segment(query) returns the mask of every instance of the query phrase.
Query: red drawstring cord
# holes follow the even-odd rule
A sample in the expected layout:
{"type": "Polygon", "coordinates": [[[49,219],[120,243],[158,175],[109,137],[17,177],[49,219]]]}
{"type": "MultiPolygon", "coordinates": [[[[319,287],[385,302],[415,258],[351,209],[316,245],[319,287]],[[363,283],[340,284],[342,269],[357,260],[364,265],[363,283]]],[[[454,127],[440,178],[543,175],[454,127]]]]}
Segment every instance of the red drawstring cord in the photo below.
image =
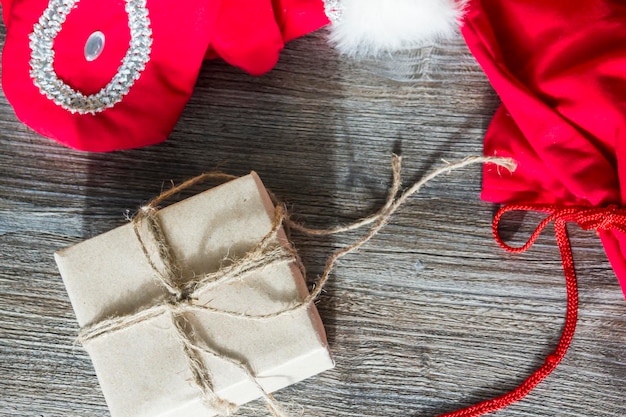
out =
{"type": "Polygon", "coordinates": [[[533,245],[543,230],[550,222],[554,222],[556,240],[560,251],[566,283],[567,299],[567,306],[565,324],[558,344],[554,352],[547,357],[543,365],[538,369],[520,385],[506,394],[457,411],[440,415],[439,417],[463,417],[478,416],[502,409],[522,399],[555,369],[565,355],[571,343],[576,329],[578,310],[578,297],[577,282],[571,246],[567,233],[566,226],[568,222],[575,222],[585,230],[619,230],[626,233],[626,210],[622,210],[613,205],[605,208],[569,207],[564,208],[552,205],[511,205],[500,208],[494,218],[492,226],[494,237],[497,243],[508,252],[515,253],[525,252],[533,245]],[[511,211],[536,211],[550,214],[537,227],[525,244],[520,247],[512,247],[503,242],[499,234],[498,226],[504,214],[511,211]]]}

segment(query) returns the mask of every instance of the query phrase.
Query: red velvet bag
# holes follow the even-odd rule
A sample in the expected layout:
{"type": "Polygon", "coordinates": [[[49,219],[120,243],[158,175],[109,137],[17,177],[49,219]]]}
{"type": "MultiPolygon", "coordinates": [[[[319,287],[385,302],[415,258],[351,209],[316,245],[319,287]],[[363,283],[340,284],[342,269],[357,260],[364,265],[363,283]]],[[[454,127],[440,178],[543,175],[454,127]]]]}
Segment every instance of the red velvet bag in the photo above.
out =
{"type": "MultiPolygon", "coordinates": [[[[622,183],[626,187],[626,42],[626,3],[615,0],[580,0],[573,2],[550,0],[471,0],[462,33],[468,45],[502,100],[485,137],[485,155],[510,156],[518,162],[518,169],[512,174],[500,172],[491,166],[485,166],[482,198],[492,202],[594,207],[626,204],[626,196],[621,193],[622,183]]],[[[625,295],[626,291],[626,235],[616,227],[605,228],[598,231],[625,295]]]]}
{"type": "Polygon", "coordinates": [[[621,193],[621,184],[626,185],[626,149],[623,140],[626,133],[626,3],[615,0],[582,0],[571,2],[552,0],[469,0],[462,31],[468,46],[482,67],[502,101],[486,133],[484,151],[487,156],[511,157],[519,167],[512,173],[487,164],[484,169],[482,199],[506,204],[494,217],[494,235],[501,246],[511,252],[522,252],[530,248],[546,225],[553,222],[562,259],[567,291],[567,313],[562,335],[554,352],[547,357],[541,367],[515,389],[499,397],[444,415],[448,417],[478,416],[498,410],[521,399],[554,370],[565,355],[574,336],[577,320],[578,294],[574,261],[567,233],[567,223],[576,223],[585,230],[597,230],[625,295],[626,289],[626,210],[621,208],[625,204],[626,196],[621,193]],[[509,247],[499,236],[498,225],[504,215],[513,210],[538,211],[547,214],[525,245],[518,248],[509,247]]]}

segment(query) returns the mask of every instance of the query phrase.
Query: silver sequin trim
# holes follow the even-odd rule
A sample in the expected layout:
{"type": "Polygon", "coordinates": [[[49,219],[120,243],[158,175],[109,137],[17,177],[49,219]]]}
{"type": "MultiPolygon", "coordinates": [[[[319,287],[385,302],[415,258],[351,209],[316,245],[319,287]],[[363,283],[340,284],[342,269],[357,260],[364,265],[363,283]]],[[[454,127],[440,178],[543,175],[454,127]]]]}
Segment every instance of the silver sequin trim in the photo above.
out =
{"type": "Polygon", "coordinates": [[[31,52],[30,67],[30,75],[34,83],[39,89],[41,93],[58,105],[72,113],[87,114],[95,114],[113,106],[120,102],[139,78],[150,58],[152,39],[152,32],[146,6],[146,0],[126,0],[125,9],[127,13],[131,40],[127,51],[117,72],[108,84],[97,93],[92,95],[85,95],[74,89],[59,79],[54,69],[54,56],[53,43],[68,15],[78,4],[80,0],[50,0],[47,8],[33,28],[33,32],[29,35],[31,52]]]}
{"type": "Polygon", "coordinates": [[[341,21],[343,8],[340,0],[324,0],[325,13],[329,20],[333,23],[337,23],[341,21]]]}

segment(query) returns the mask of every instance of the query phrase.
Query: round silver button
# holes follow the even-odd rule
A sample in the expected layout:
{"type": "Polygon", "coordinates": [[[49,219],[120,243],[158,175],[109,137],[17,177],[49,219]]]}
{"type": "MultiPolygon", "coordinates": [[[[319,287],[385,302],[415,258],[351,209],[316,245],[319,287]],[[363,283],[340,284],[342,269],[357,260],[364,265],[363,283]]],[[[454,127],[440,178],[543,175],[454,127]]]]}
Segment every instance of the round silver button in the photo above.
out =
{"type": "Polygon", "coordinates": [[[101,54],[104,48],[105,42],[105,37],[103,33],[99,31],[96,31],[89,36],[85,45],[84,50],[85,59],[88,61],[93,61],[98,58],[101,54]]]}

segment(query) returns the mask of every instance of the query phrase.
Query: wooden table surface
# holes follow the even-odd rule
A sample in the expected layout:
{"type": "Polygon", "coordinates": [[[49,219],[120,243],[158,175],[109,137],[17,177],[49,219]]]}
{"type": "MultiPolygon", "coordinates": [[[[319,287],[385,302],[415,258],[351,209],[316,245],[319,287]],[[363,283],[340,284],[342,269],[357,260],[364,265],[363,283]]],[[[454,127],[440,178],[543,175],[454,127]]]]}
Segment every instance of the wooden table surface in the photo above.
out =
{"type": "MultiPolygon", "coordinates": [[[[499,100],[460,39],[416,52],[421,60],[403,54],[393,66],[386,61],[357,62],[338,56],[326,42],[326,33],[321,31],[289,44],[275,70],[257,79],[217,61],[205,63],[192,98],[169,140],[165,144],[130,151],[96,154],[72,151],[34,133],[18,121],[4,96],[0,97],[0,417],[85,417],[109,415],[88,355],[73,343],[78,330],[72,309],[53,259],[54,251],[125,223],[125,215],[174,182],[217,168],[238,175],[255,169],[267,184],[307,225],[327,227],[357,219],[381,207],[390,182],[390,154],[397,152],[403,155],[405,186],[445,160],[453,161],[481,153],[483,135],[499,100]]],[[[556,346],[564,321],[565,289],[561,263],[551,227],[528,253],[513,256],[498,248],[490,233],[495,205],[480,200],[481,168],[475,166],[436,180],[403,207],[382,232],[357,253],[342,259],[317,305],[326,327],[337,368],[278,392],[277,397],[297,416],[432,416],[505,393],[531,373],[556,346]]],[[[626,304],[596,234],[570,227],[580,285],[580,317],[573,345],[560,367],[524,400],[494,416],[626,416],[623,388],[626,383],[626,304]]],[[[355,240],[358,232],[326,238],[292,236],[313,281],[331,251],[355,240]]],[[[540,218],[531,214],[508,221],[504,228],[506,239],[519,244],[526,239],[540,218]]],[[[260,402],[242,408],[241,415],[267,415],[260,402]]]]}

